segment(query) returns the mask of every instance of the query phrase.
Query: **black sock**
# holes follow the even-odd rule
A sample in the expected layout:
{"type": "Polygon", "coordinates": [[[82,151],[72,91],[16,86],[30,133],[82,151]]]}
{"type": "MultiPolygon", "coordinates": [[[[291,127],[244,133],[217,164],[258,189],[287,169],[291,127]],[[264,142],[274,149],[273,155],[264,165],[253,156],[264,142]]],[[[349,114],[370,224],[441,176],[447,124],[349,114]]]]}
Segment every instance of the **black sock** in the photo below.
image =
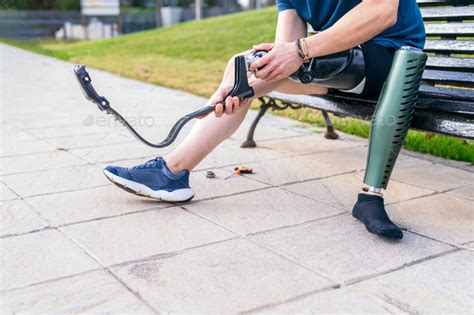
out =
{"type": "Polygon", "coordinates": [[[360,193],[352,211],[352,215],[364,223],[367,230],[372,233],[390,238],[399,239],[403,238],[403,231],[391,221],[385,210],[383,198],[379,196],[360,193]]]}

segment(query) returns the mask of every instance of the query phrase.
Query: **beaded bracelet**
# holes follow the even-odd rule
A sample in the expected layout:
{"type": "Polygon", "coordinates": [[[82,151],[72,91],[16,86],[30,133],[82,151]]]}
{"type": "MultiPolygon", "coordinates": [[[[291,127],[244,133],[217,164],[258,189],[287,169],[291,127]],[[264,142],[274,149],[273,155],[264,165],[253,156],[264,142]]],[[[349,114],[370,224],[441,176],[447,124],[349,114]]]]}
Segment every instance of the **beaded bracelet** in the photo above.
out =
{"type": "Polygon", "coordinates": [[[304,63],[304,56],[301,50],[299,43],[299,39],[294,42],[298,55],[299,58],[302,63],[304,63]]]}
{"type": "Polygon", "coordinates": [[[302,38],[298,40],[299,47],[302,53],[303,62],[306,63],[310,61],[310,58],[309,58],[307,45],[305,41],[305,38],[302,38]]]}

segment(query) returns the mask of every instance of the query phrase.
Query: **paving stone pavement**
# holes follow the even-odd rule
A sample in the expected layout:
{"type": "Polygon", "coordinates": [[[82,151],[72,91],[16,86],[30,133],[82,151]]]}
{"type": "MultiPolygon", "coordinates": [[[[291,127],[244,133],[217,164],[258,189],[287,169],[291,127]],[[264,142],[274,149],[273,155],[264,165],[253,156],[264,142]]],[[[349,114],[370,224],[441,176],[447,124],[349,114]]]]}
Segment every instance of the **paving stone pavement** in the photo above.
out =
{"type": "MultiPolygon", "coordinates": [[[[0,313],[112,313],[155,314],[163,312],[194,313],[474,313],[474,171],[473,166],[410,153],[402,152],[386,194],[387,207],[393,220],[407,230],[402,241],[389,241],[370,235],[349,213],[362,182],[368,140],[342,134],[338,141],[325,140],[320,129],[269,115],[263,118],[256,132],[259,148],[241,150],[240,145],[256,112],[250,112],[240,129],[202,162],[192,174],[191,181],[197,197],[187,204],[159,203],[122,192],[105,179],[100,170],[107,164],[134,165],[158,154],[168,154],[173,147],[158,151],[145,147],[84,99],[72,75],[72,64],[1,45],[0,243],[0,313]],[[225,179],[237,164],[252,166],[256,174],[225,179]],[[213,169],[218,177],[205,179],[205,170],[213,169]]],[[[165,135],[174,121],[183,114],[202,106],[204,98],[90,69],[97,87],[150,138],[157,139],[165,135]]]]}

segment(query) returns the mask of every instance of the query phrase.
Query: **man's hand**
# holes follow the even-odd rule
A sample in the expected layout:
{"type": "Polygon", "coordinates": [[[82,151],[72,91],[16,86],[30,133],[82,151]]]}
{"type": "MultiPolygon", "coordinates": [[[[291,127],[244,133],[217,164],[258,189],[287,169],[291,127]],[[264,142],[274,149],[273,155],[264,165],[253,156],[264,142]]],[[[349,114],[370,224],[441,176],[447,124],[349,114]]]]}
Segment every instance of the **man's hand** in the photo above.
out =
{"type": "Polygon", "coordinates": [[[255,77],[270,82],[278,81],[288,77],[297,71],[302,64],[302,61],[298,54],[295,44],[290,42],[280,42],[276,43],[266,43],[254,46],[254,50],[269,50],[269,53],[257,61],[250,65],[250,70],[255,72],[255,77]]]}
{"type": "MultiPolygon", "coordinates": [[[[231,97],[229,96],[224,100],[225,95],[227,95],[234,87],[230,86],[226,88],[219,88],[212,97],[211,106],[216,105],[215,109],[215,113],[216,117],[221,117],[224,113],[228,115],[235,113],[238,110],[245,105],[245,102],[240,100],[238,97],[231,97]],[[225,108],[221,103],[225,100],[225,108]]],[[[199,120],[207,116],[207,114],[202,116],[198,117],[199,120]]]]}

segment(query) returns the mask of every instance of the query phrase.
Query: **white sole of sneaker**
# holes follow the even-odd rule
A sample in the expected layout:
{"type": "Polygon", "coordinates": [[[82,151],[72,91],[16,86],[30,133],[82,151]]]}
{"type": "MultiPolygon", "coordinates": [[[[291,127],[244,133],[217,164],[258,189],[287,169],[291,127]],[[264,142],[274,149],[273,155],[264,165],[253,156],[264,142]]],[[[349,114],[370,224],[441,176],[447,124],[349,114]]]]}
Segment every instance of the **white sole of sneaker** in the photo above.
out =
{"type": "Polygon", "coordinates": [[[171,192],[164,190],[153,190],[145,185],[128,180],[114,174],[106,170],[102,171],[106,177],[113,183],[126,191],[137,195],[155,199],[163,201],[176,202],[182,202],[191,200],[194,196],[192,189],[188,188],[175,190],[171,192]]]}

